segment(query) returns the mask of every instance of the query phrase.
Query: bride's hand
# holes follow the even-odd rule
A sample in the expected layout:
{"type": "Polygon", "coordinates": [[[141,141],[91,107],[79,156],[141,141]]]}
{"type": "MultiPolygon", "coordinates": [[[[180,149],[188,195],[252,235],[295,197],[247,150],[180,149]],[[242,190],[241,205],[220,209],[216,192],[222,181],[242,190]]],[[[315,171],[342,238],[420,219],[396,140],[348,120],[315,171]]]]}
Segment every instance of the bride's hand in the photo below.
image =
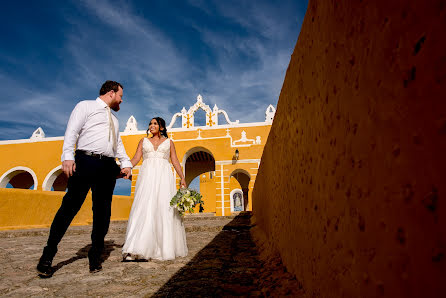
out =
{"type": "Polygon", "coordinates": [[[131,172],[131,168],[127,167],[129,168],[125,168],[121,169],[121,174],[124,179],[130,179],[132,173],[131,172]]]}
{"type": "Polygon", "coordinates": [[[182,178],[180,182],[180,186],[183,188],[186,188],[187,187],[186,183],[185,178],[182,178]]]}

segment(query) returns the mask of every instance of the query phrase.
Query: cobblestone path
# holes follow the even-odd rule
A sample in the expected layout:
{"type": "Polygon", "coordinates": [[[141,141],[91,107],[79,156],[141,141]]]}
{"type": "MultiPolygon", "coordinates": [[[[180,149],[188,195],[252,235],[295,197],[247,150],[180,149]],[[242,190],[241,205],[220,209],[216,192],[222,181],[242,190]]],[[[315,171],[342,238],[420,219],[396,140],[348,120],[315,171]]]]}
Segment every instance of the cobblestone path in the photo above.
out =
{"type": "Polygon", "coordinates": [[[188,256],[170,261],[122,262],[121,251],[125,235],[126,222],[112,222],[106,240],[106,246],[103,256],[103,271],[93,274],[89,272],[87,254],[89,247],[91,226],[70,227],[59,246],[59,251],[52,264],[56,271],[52,278],[44,279],[38,277],[35,268],[47,239],[48,229],[8,231],[0,232],[0,296],[11,297],[50,296],[139,297],[186,297],[237,296],[268,296],[297,295],[303,291],[296,280],[285,271],[279,260],[261,261],[250,234],[250,213],[244,213],[234,217],[197,216],[193,215],[185,218],[185,222],[189,252],[188,256]]]}

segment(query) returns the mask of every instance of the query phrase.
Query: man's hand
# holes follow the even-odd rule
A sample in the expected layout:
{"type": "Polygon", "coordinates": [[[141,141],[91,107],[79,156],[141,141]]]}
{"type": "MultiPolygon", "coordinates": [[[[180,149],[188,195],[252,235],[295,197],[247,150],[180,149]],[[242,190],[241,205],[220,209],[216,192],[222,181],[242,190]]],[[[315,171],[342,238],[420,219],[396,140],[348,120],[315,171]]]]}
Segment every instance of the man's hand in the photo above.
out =
{"type": "Polygon", "coordinates": [[[74,161],[75,160],[64,160],[62,163],[62,170],[66,175],[67,177],[71,177],[75,171],[76,169],[76,165],[74,161]]]}
{"type": "Polygon", "coordinates": [[[131,177],[131,169],[132,168],[129,167],[121,169],[121,175],[123,175],[123,177],[121,178],[128,179],[131,177]]]}

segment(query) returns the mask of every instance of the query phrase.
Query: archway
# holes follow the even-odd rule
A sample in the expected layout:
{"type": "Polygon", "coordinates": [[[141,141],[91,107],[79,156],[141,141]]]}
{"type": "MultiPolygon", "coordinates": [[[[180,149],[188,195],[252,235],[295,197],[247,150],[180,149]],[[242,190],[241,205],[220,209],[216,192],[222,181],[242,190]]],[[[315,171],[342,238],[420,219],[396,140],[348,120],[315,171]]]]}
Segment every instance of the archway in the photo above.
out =
{"type": "MultiPolygon", "coordinates": [[[[248,206],[249,198],[248,196],[249,192],[249,183],[251,179],[250,175],[246,170],[242,169],[236,169],[231,173],[229,177],[233,177],[237,180],[240,185],[241,189],[241,192],[243,196],[243,202],[242,207],[244,212],[248,206]]],[[[236,206],[237,204],[237,195],[234,191],[238,189],[234,189],[231,193],[230,199],[231,201],[231,212],[232,210],[232,205],[236,206]]]]}
{"type": "Polygon", "coordinates": [[[48,191],[54,190],[55,191],[66,191],[68,180],[68,179],[62,170],[62,166],[60,164],[59,166],[53,169],[46,177],[42,185],[42,189],[48,191]]]}
{"type": "Polygon", "coordinates": [[[185,168],[185,175],[186,183],[188,184],[196,177],[203,173],[212,172],[210,171],[215,171],[215,160],[213,156],[209,153],[204,151],[197,151],[190,155],[186,160],[184,170],[185,168]]]}
{"type": "Polygon", "coordinates": [[[32,169],[25,167],[19,166],[9,170],[3,174],[0,178],[0,188],[5,188],[9,183],[13,188],[28,189],[32,188],[32,189],[36,190],[38,185],[37,179],[36,175],[32,169]]]}
{"type": "Polygon", "coordinates": [[[192,180],[199,175],[206,172],[215,171],[215,160],[212,153],[207,149],[203,147],[194,147],[187,151],[183,158],[182,162],[183,170],[185,175],[186,183],[189,185],[192,180]]]}
{"type": "Polygon", "coordinates": [[[215,187],[214,183],[215,167],[215,160],[211,152],[207,149],[203,147],[194,147],[186,153],[183,159],[183,167],[187,186],[196,178],[199,179],[200,192],[202,193],[204,202],[199,211],[210,212],[215,212],[215,187]]]}

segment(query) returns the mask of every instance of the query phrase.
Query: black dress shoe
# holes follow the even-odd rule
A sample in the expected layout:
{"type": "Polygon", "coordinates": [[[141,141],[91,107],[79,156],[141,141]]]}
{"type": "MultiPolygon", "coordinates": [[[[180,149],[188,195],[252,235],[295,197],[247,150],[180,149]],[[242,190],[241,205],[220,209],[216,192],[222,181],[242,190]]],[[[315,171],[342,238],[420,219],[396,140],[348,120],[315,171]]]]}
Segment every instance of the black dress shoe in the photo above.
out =
{"type": "Polygon", "coordinates": [[[37,269],[39,277],[44,278],[48,278],[52,276],[54,272],[52,266],[52,261],[50,260],[45,259],[41,258],[37,266],[37,269]]]}
{"type": "Polygon", "coordinates": [[[100,262],[98,261],[100,260],[94,260],[93,262],[91,259],[89,265],[90,273],[94,273],[98,272],[102,270],[102,266],[100,262]]]}

